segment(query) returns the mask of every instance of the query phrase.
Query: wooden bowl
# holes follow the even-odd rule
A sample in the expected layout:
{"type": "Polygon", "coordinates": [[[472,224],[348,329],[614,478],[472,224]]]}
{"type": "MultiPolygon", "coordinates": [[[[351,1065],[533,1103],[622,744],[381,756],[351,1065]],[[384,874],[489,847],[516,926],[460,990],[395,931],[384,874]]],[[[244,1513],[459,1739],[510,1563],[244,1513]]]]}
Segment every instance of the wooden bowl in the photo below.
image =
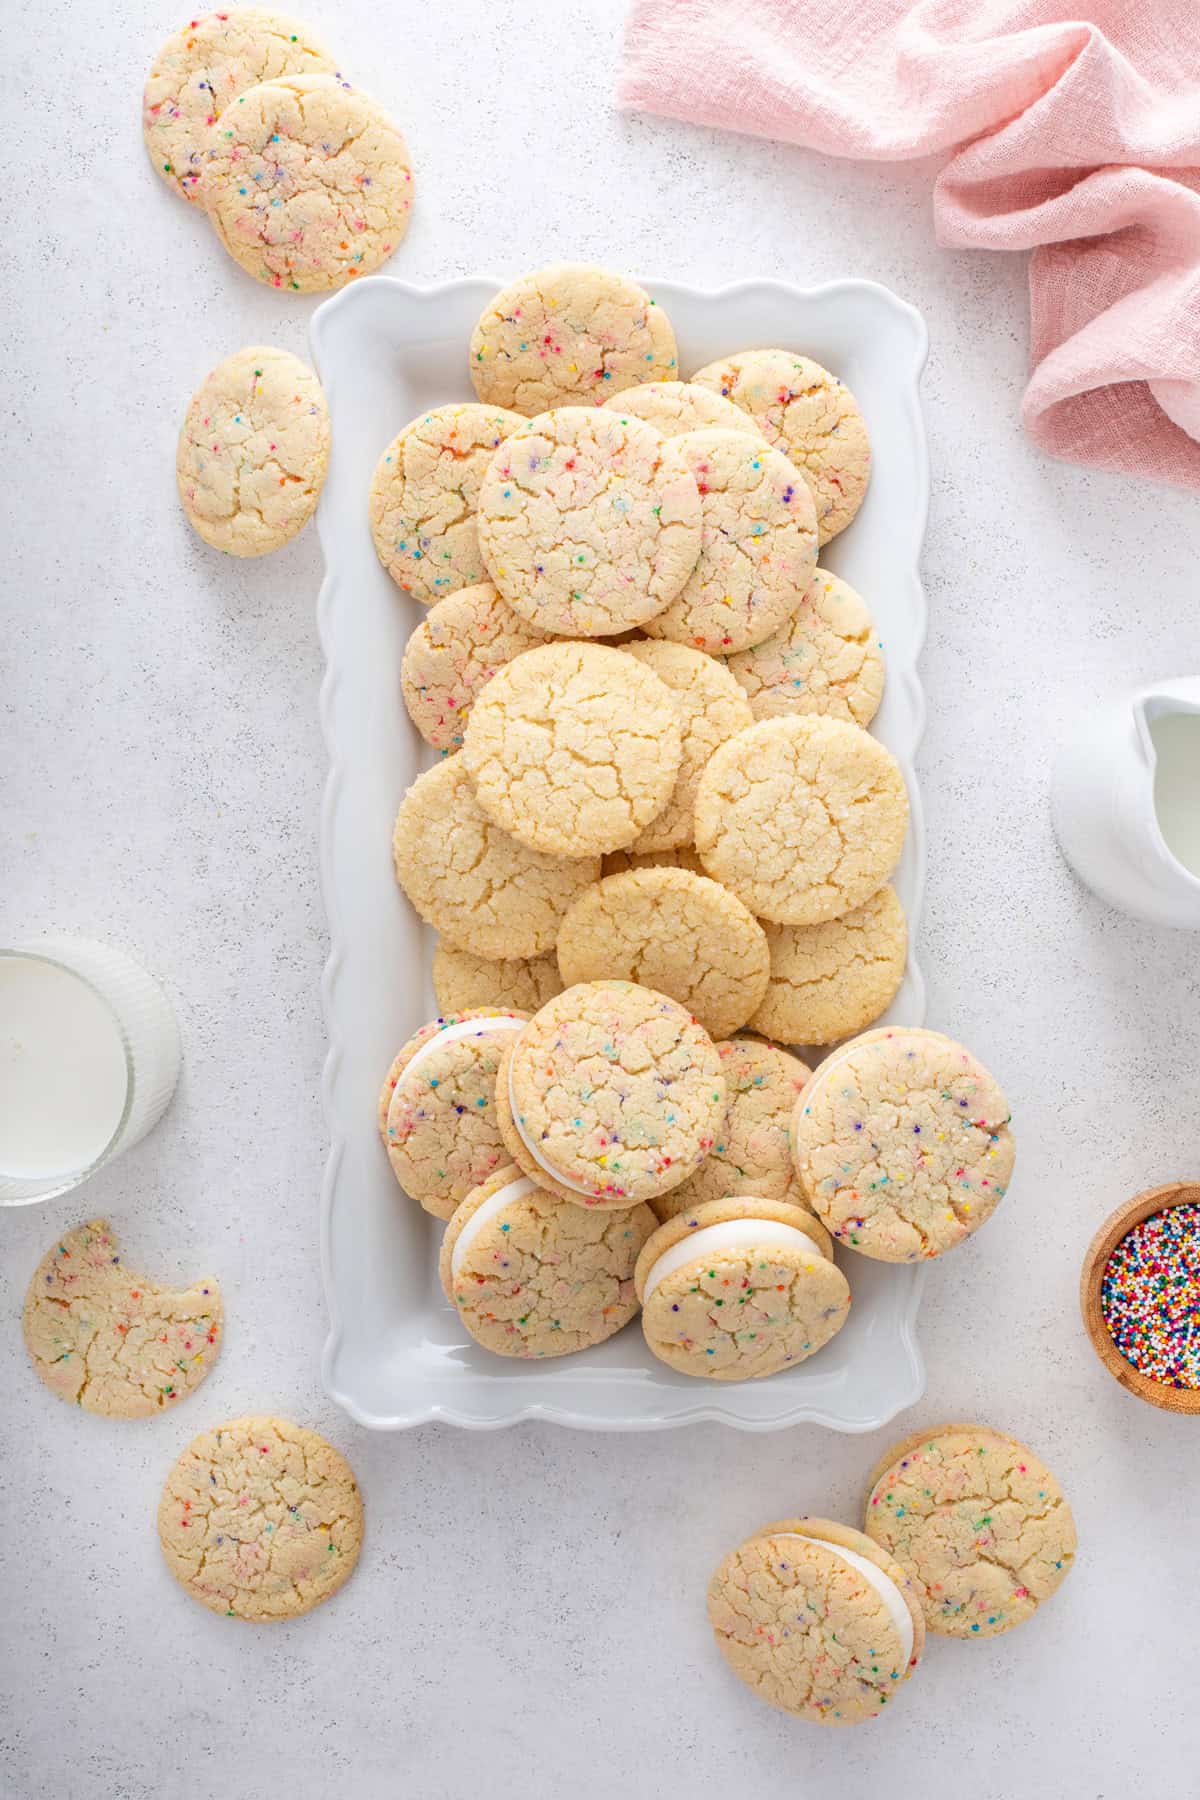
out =
{"type": "Polygon", "coordinates": [[[1200,1389],[1175,1388],[1154,1380],[1132,1366],[1119,1351],[1107,1327],[1101,1305],[1101,1285],[1106,1266],[1116,1246],[1132,1228],[1154,1214],[1181,1204],[1200,1204],[1200,1183],[1176,1181],[1142,1192],[1113,1212],[1093,1238],[1084,1260],[1080,1284],[1080,1301],[1084,1321],[1098,1357],[1112,1376],[1131,1393],[1157,1407],[1176,1413],[1200,1414],[1200,1389]]]}

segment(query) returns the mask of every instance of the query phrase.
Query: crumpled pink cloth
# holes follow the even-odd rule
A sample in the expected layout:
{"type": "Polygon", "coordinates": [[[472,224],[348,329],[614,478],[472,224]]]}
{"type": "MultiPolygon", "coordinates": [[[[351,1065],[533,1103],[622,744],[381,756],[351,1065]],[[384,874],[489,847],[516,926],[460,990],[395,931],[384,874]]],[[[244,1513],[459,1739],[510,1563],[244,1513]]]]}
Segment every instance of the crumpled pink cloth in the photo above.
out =
{"type": "Polygon", "coordinates": [[[1056,456],[1200,488],[1200,4],[1198,0],[1031,0],[633,0],[618,98],[628,107],[802,144],[832,155],[894,160],[952,151],[933,192],[937,237],[944,245],[1032,251],[1030,274],[1032,374],[1021,412],[1032,439],[1056,456]]]}

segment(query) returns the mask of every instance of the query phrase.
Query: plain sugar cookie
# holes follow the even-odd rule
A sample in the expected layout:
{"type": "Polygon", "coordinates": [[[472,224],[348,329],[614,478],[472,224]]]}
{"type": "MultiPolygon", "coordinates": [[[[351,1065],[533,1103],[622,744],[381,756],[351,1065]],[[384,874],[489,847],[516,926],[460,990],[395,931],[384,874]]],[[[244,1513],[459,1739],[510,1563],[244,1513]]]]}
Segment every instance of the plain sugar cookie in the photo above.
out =
{"type": "Polygon", "coordinates": [[[176,469],[178,492],[189,523],[213,548],[243,557],[258,556],[279,548],[297,534],[315,510],[325,478],[330,450],[330,420],[322,388],[313,370],[289,352],[266,346],[251,346],[227,358],[210,373],[189,404],[177,446],[176,469]]]}
{"type": "Polygon", "coordinates": [[[220,1289],[211,1276],[181,1290],[161,1286],[130,1270],[123,1262],[111,1227],[101,1219],[77,1226],[55,1241],[30,1280],[23,1317],[25,1343],[37,1374],[63,1400],[106,1418],[145,1418],[175,1404],[193,1391],[209,1372],[219,1352],[224,1319],[220,1289]]]}
{"type": "Polygon", "coordinates": [[[680,592],[696,564],[701,544],[701,497],[684,457],[648,423],[602,410],[567,406],[534,419],[503,442],[484,475],[478,506],[479,542],[492,579],[505,598],[537,629],[563,636],[604,637],[644,624],[680,592]]]}
{"type": "Polygon", "coordinates": [[[956,1247],[987,1221],[1006,1192],[1015,1157],[1007,1102],[997,1082],[967,1050],[949,1038],[928,1030],[894,1028],[871,1031],[833,1052],[821,1065],[798,1102],[791,1126],[793,1156],[803,1192],[836,1239],[879,1261],[905,1262],[936,1257],[956,1247]]]}
{"type": "Polygon", "coordinates": [[[653,425],[665,437],[670,438],[709,427],[720,427],[741,432],[764,442],[763,432],[749,414],[710,389],[681,381],[655,381],[638,386],[604,401],[605,408],[638,417],[653,425]]]}
{"type": "Polygon", "coordinates": [[[761,1699],[787,1713],[820,1725],[851,1725],[879,1716],[917,1666],[924,1650],[925,1624],[907,1572],[867,1535],[828,1519],[802,1517],[766,1525],[731,1552],[716,1570],[708,1588],[708,1613],[718,1647],[735,1674],[761,1699]]]}
{"type": "Polygon", "coordinates": [[[479,805],[461,756],[452,756],[417,778],[400,806],[393,833],[393,858],[397,880],[418,914],[452,946],[489,958],[536,957],[554,948],[561,917],[577,893],[599,877],[599,858],[560,859],[532,850],[501,829],[479,805]]]}
{"type": "MultiPolygon", "coordinates": [[[[660,1222],[710,1201],[751,1194],[765,1199],[806,1206],[792,1162],[789,1138],[790,1121],[798,1098],[811,1072],[804,1062],[778,1046],[753,1037],[736,1037],[717,1045],[727,1088],[726,1112],[710,1154],[690,1180],[652,1203],[660,1222]]],[[[827,1237],[821,1227],[819,1241],[827,1237]]]]}
{"type": "Polygon", "coordinates": [[[1018,1440],[987,1426],[951,1423],[908,1436],[887,1453],[872,1473],[865,1508],[864,1531],[906,1570],[921,1601],[928,1630],[960,1639],[997,1636],[1026,1621],[1057,1589],[1073,1566],[1077,1545],[1075,1522],[1059,1483],[1040,1459],[1018,1440]]]}
{"type": "Polygon", "coordinates": [[[690,1013],[666,996],[626,982],[600,981],[568,989],[544,1006],[507,1051],[497,1084],[498,1111],[504,1140],[518,1165],[558,1197],[582,1206],[626,1208],[664,1193],[691,1176],[710,1150],[725,1107],[725,1083],[715,1045],[690,1013]]]}
{"type": "Polygon", "coordinates": [[[709,874],[736,893],[759,918],[799,926],[833,918],[860,905],[888,881],[899,860],[908,823],[908,800],[903,776],[894,756],[867,732],[838,720],[818,717],[762,720],[722,745],[712,757],[698,783],[695,810],[695,845],[709,874]]]}
{"type": "Polygon", "coordinates": [[[533,1013],[563,989],[555,954],[533,958],[486,960],[473,952],[439,943],[433,957],[432,978],[437,1005],[443,1014],[487,1006],[533,1013]]]}
{"type": "Polygon", "coordinates": [[[728,1037],[754,1013],[766,991],[770,958],[763,928],[739,900],[715,882],[680,868],[662,867],[613,875],[582,891],[564,916],[557,941],[558,964],[566,987],[607,978],[628,980],[672,997],[694,1015],[713,1039],[728,1037]]]}
{"type": "Polygon", "coordinates": [[[422,1027],[399,1051],[384,1080],[378,1104],[378,1125],[393,1173],[404,1191],[435,1217],[447,1220],[461,1201],[506,1159],[496,1117],[495,1086],[503,1046],[525,1025],[529,1014],[489,1008],[444,1015],[422,1027]]]}
{"type": "Polygon", "coordinates": [[[525,422],[520,414],[474,403],[436,407],[418,416],[397,434],[376,464],[369,495],[369,516],[375,549],[383,567],[402,590],[426,604],[484,581],[486,574],[478,542],[476,507],[483,474],[494,452],[505,437],[525,422]]]}
{"type": "Polygon", "coordinates": [[[784,350],[748,350],[701,368],[692,380],[731,400],[750,414],[772,444],[785,453],[799,470],[813,495],[819,541],[822,546],[847,527],[857,512],[866,493],[871,467],[870,443],[863,417],[851,391],[835,376],[813,360],[784,350]]]}
{"type": "Polygon", "coordinates": [[[728,666],[747,696],[755,718],[821,714],[869,727],[882,701],[885,676],[883,653],[867,605],[852,587],[838,577],[818,568],[801,604],[777,632],[759,644],[728,657],[728,666]]]}
{"type": "Polygon", "coordinates": [[[464,588],[436,602],[407,640],[401,667],[401,688],[407,711],[425,740],[445,755],[461,747],[465,726],[476,697],[499,669],[526,650],[547,642],[546,636],[528,624],[498,594],[489,582],[464,588]]]}
{"type": "Polygon", "coordinates": [[[821,1046],[862,1031],[884,1013],[900,987],[907,961],[907,920],[895,890],[886,885],[860,907],[834,919],[810,926],[765,925],[770,957],[770,978],[764,1000],[750,1022],[753,1029],[787,1043],[821,1046]]]}
{"type": "Polygon", "coordinates": [[[317,74],[282,78],[251,88],[226,107],[210,131],[207,160],[195,191],[227,251],[247,273],[266,285],[302,292],[326,291],[373,271],[391,255],[407,230],[412,200],[412,174],[403,136],[378,104],[334,76],[317,74]]]}
{"type": "Polygon", "coordinates": [[[623,651],[654,672],[670,691],[680,726],[682,755],[679,772],[667,805],[641,832],[631,847],[634,854],[684,848],[693,841],[695,793],[700,774],[717,747],[753,722],[750,706],[726,668],[713,658],[687,646],[663,640],[640,640],[625,645],[623,651]]]}
{"type": "Polygon", "coordinates": [[[658,1359],[681,1374],[727,1382],[763,1378],[798,1364],[819,1351],[845,1324],[850,1305],[849,1285],[832,1260],[828,1237],[806,1210],[756,1197],[734,1196],[680,1212],[660,1225],[638,1256],[635,1281],[647,1346],[658,1359]]]}
{"type": "Polygon", "coordinates": [[[277,1417],[244,1417],[201,1433],[188,1445],[169,1473],[158,1510],[159,1538],[170,1572],[191,1597],[215,1613],[257,1623],[301,1616],[337,1592],[355,1568],[363,1537],[363,1502],[352,1471],[344,1457],[318,1434],[277,1417]]]}
{"type": "Polygon", "coordinates": [[[619,649],[586,642],[557,642],[523,653],[493,677],[474,704],[464,735],[463,757],[482,809],[517,840],[545,854],[577,859],[599,855],[630,844],[661,811],[673,791],[682,753],[678,717],[670,692],[652,671],[619,649]]]}
{"type": "Polygon", "coordinates": [[[222,110],[253,86],[283,76],[336,71],[333,59],[313,38],[307,26],[279,14],[255,8],[241,7],[192,19],[161,47],[147,80],[143,98],[143,135],[151,161],[158,175],[185,198],[192,198],[205,158],[210,132],[222,110]]]}
{"type": "Polygon", "coordinates": [[[613,1212],[566,1205],[514,1165],[507,1164],[465,1198],[449,1222],[440,1253],[439,1272],[443,1288],[472,1338],[496,1354],[535,1359],[569,1354],[601,1343],[625,1326],[638,1310],[632,1275],[640,1249],[657,1225],[653,1214],[645,1204],[613,1212]]]}
{"type": "Polygon", "coordinates": [[[647,632],[724,656],[771,636],[793,612],[809,585],[816,564],[817,544],[812,498],[792,463],[781,452],[740,432],[716,428],[687,433],[672,442],[694,477],[701,497],[702,542],[698,560],[678,596],[644,625],[647,632]]]}
{"type": "Polygon", "coordinates": [[[623,873],[633,869],[660,867],[679,867],[688,869],[697,875],[706,876],[706,871],[694,849],[687,846],[681,846],[671,850],[644,852],[621,850],[610,853],[602,859],[602,874],[606,877],[611,874],[623,873]]]}
{"type": "Polygon", "coordinates": [[[672,375],[678,366],[674,334],[664,313],[637,284],[620,275],[588,265],[559,264],[527,274],[500,291],[484,311],[471,334],[470,373],[480,401],[510,407],[529,417],[565,404],[595,405],[638,383],[672,375]]]}

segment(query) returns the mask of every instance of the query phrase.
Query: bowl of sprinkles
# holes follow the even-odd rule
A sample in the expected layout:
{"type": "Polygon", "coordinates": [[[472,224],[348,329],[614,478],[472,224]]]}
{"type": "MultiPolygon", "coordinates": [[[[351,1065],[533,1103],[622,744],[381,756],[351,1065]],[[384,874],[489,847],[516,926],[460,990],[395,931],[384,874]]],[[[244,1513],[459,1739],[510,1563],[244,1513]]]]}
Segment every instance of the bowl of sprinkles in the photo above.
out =
{"type": "Polygon", "coordinates": [[[1200,1182],[1175,1182],[1143,1192],[1113,1213],[1095,1236],[1085,1258],[1081,1280],[1081,1302],[1085,1324],[1101,1362],[1124,1388],[1155,1406],[1177,1413],[1200,1413],[1200,1182]]]}

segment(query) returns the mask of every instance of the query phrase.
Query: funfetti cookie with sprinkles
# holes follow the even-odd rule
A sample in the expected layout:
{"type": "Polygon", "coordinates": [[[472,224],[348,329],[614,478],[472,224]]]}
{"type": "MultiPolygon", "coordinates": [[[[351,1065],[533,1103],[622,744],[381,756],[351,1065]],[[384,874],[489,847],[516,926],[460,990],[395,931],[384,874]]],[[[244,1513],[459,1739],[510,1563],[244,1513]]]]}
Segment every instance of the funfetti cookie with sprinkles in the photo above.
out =
{"type": "Polygon", "coordinates": [[[566,1205],[516,1166],[507,1163],[464,1199],[449,1221],[441,1249],[439,1270],[443,1288],[473,1339],[496,1354],[526,1358],[556,1357],[592,1347],[624,1327],[638,1310],[632,1275],[639,1251],[657,1223],[645,1204],[613,1212],[566,1205]]]}
{"type": "Polygon", "coordinates": [[[836,1050],[822,1063],[796,1103],[791,1129],[793,1159],[806,1200],[839,1242],[880,1261],[909,1262],[939,1256],[961,1244],[989,1219],[1007,1190],[1015,1159],[1009,1107],[999,1084],[971,1053],[949,1038],[929,1030],[895,1028],[870,1031],[836,1050]]]}
{"type": "Polygon", "coordinates": [[[495,1085],[502,1049],[526,1022],[527,1014],[481,1008],[438,1018],[423,1026],[397,1054],[383,1083],[378,1102],[378,1126],[395,1176],[404,1191],[435,1216],[446,1220],[460,1202],[505,1160],[495,1107],[495,1085]]]}
{"type": "Polygon", "coordinates": [[[979,1424],[948,1424],[910,1435],[887,1451],[870,1476],[863,1530],[911,1576],[929,1631],[962,1639],[997,1636],[1024,1622],[1056,1591],[1073,1566],[1077,1545],[1074,1517],[1057,1480],[1033,1452],[1010,1435],[979,1424]]]}
{"type": "Polygon", "coordinates": [[[565,404],[597,405],[638,383],[674,378],[678,367],[675,338],[668,318],[643,289],[624,276],[589,265],[563,263],[528,273],[501,290],[483,311],[470,342],[470,373],[479,400],[533,416],[565,404]]]}
{"type": "Polygon", "coordinates": [[[461,748],[464,730],[476,698],[495,674],[516,656],[549,640],[516,613],[487,581],[462,589],[435,603],[407,640],[401,667],[401,689],[409,716],[427,742],[444,754],[461,748]]]}
{"type": "Polygon", "coordinates": [[[497,1080],[497,1106],[503,1139],[518,1167],[560,1198],[585,1208],[627,1208],[666,1192],[691,1176],[711,1149],[724,1112],[727,1086],[713,1041],[687,1010],[666,996],[625,981],[596,981],[566,989],[538,1012],[505,1052],[497,1080]]]}

